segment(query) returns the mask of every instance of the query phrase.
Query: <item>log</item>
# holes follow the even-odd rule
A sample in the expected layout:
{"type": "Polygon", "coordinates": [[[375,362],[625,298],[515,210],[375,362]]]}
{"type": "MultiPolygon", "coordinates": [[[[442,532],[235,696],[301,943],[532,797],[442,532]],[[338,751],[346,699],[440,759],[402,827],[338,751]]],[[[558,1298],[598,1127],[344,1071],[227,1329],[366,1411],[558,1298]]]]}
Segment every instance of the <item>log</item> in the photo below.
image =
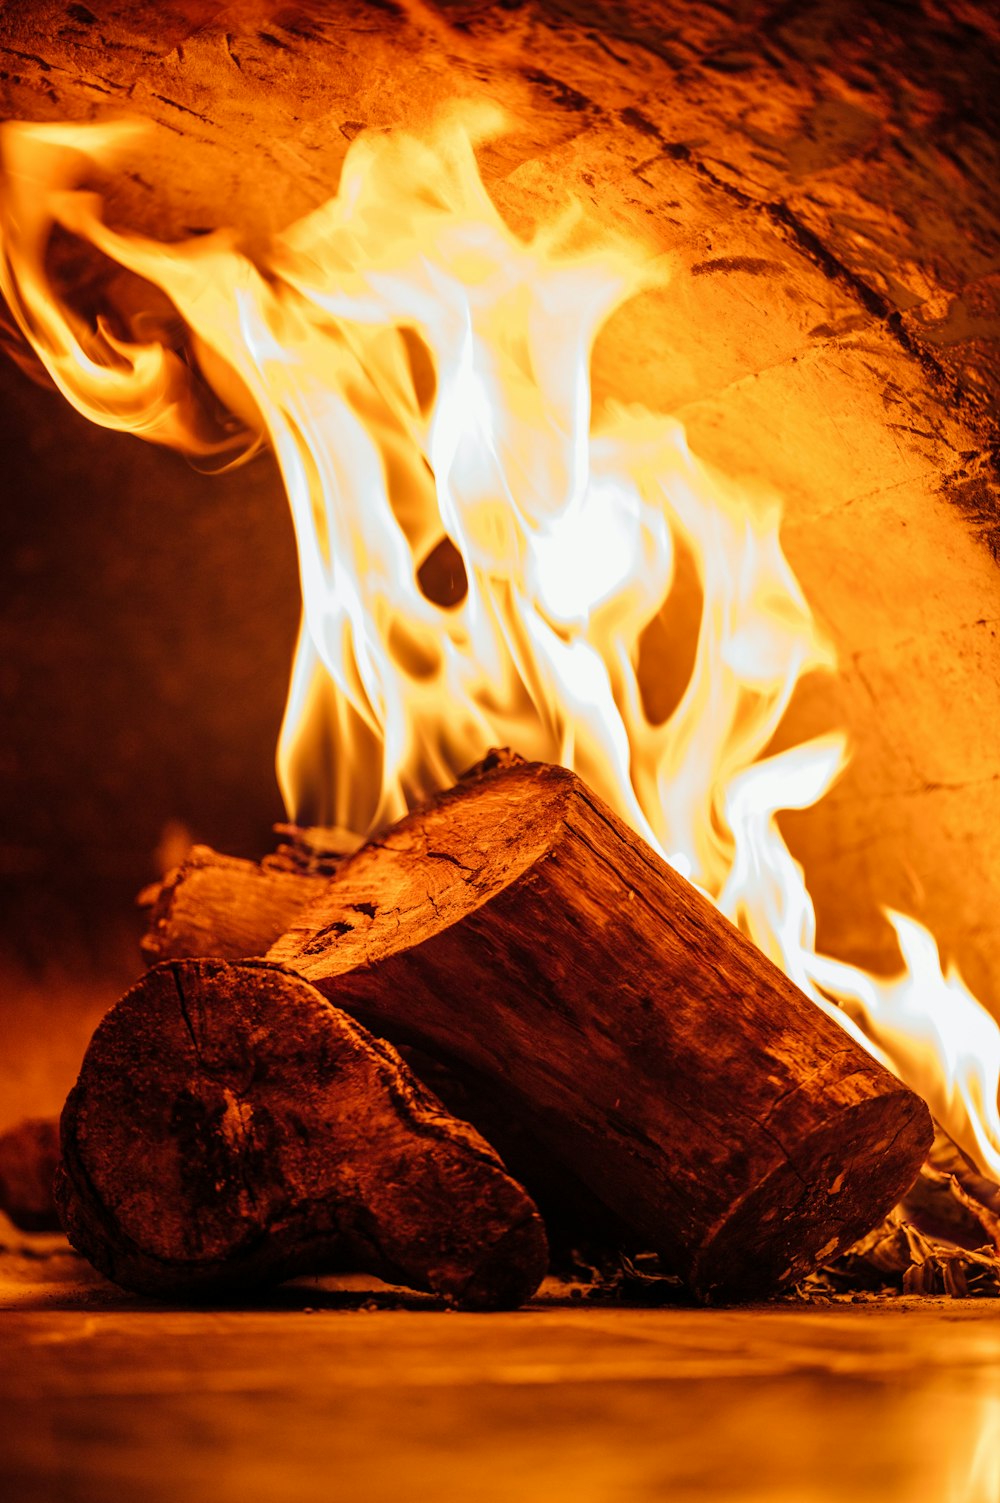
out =
{"type": "Polygon", "coordinates": [[[144,958],[151,965],[165,960],[210,957],[233,960],[263,954],[288,927],[300,909],[320,893],[328,879],[322,875],[230,857],[200,845],[153,890],[147,930],[140,943],[144,958]]]}
{"type": "Polygon", "coordinates": [[[379,1034],[412,1042],[491,1082],[548,1146],[706,1303],[765,1296],[875,1226],[916,1177],[933,1137],[925,1104],[864,1052],[569,772],[554,765],[506,766],[458,786],[357,852],[270,953],[379,1034]]]}
{"type": "Polygon", "coordinates": [[[231,1296],[299,1274],[359,1268],[472,1308],[515,1307],[531,1296],[546,1271],[545,1229],[532,1202],[475,1130],[454,1118],[416,1081],[396,1052],[325,1002],[312,987],[273,964],[187,961],[160,965],[148,973],[99,1024],[62,1114],[57,1200],[69,1240],[107,1277],[129,1289],[156,1297],[231,1296]]]}
{"type": "MultiPolygon", "coordinates": [[[[696,453],[736,477],[749,473],[785,499],[784,548],[844,664],[839,688],[822,675],[792,711],[808,736],[844,721],[857,751],[853,766],[815,813],[782,821],[809,876],[829,948],[876,970],[893,971],[899,955],[881,906],[918,912],[987,1004],[1000,998],[1000,786],[985,725],[997,722],[996,579],[978,539],[1000,552],[995,422],[1000,379],[997,273],[1000,215],[992,153],[1000,108],[997,8],[946,0],[915,8],[815,0],[689,5],[677,0],[532,0],[504,7],[465,0],[417,7],[307,0],[268,14],[249,0],[68,7],[63,0],[0,7],[0,103],[4,117],[42,121],[148,118],[154,135],[108,187],[112,221],[168,241],[230,224],[248,244],[318,206],[337,183],[344,154],[360,129],[410,128],[469,87],[509,109],[516,131],[481,153],[487,187],[515,228],[548,221],[576,197],[590,220],[651,243],[670,260],[670,285],[613,321],[595,350],[595,390],[680,416],[696,453]]],[[[172,456],[92,429],[0,361],[0,442],[17,508],[15,553],[48,561],[47,569],[16,571],[8,586],[9,662],[39,688],[10,714],[7,735],[21,768],[3,816],[13,847],[51,850],[53,829],[79,831],[78,874],[99,877],[106,829],[126,811],[127,851],[139,872],[162,822],[184,808],[199,827],[231,830],[235,846],[253,841],[271,794],[272,749],[297,627],[295,555],[267,465],[182,483],[172,456]],[[170,497],[172,535],[198,535],[198,550],[165,547],[159,507],[136,509],[139,492],[170,497]],[[209,663],[203,635],[224,581],[233,631],[216,633],[209,663]],[[96,683],[111,741],[92,735],[96,683]],[[108,639],[134,644],[108,671],[108,639]],[[130,749],[105,776],[121,728],[130,749]],[[171,692],[179,677],[187,687],[183,716],[171,692]]],[[[650,685],[672,682],[666,649],[649,653],[650,685]]]]}
{"type": "MultiPolygon", "coordinates": [[[[274,827],[279,843],[259,862],[224,854],[202,844],[194,845],[180,864],[138,895],[138,906],[148,910],[147,929],[140,942],[140,950],[150,966],[166,960],[210,957],[235,960],[262,955],[289,929],[296,915],[316,898],[359,842],[355,838],[349,845],[342,830],[282,824],[274,827]]],[[[525,760],[508,748],[494,748],[462,774],[463,782],[525,760]]]]}

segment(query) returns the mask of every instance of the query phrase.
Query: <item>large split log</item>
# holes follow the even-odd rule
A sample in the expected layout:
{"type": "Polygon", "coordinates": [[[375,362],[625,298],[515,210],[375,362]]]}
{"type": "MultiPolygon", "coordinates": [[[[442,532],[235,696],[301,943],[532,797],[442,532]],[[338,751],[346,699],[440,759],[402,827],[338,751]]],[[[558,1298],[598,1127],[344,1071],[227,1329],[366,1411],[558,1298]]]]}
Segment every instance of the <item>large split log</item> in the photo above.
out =
{"type": "Polygon", "coordinates": [[[546,1271],[544,1226],[532,1202],[475,1130],[454,1118],[416,1081],[395,1051],[329,1005],[312,987],[273,964],[188,961],[157,966],[112,1009],[96,1031],[62,1116],[62,1160],[56,1192],[67,1235],[98,1269],[125,1287],[156,1296],[231,1295],[297,1274],[359,1268],[476,1308],[516,1306],[532,1294],[546,1271]]]}
{"type": "Polygon", "coordinates": [[[862,1235],[894,1205],[919,1171],[933,1134],[925,1104],[867,1055],[572,775],[557,766],[522,763],[461,784],[359,851],[270,953],[380,1034],[415,1043],[490,1081],[560,1157],[705,1300],[744,1298],[769,1292],[862,1235]]]}

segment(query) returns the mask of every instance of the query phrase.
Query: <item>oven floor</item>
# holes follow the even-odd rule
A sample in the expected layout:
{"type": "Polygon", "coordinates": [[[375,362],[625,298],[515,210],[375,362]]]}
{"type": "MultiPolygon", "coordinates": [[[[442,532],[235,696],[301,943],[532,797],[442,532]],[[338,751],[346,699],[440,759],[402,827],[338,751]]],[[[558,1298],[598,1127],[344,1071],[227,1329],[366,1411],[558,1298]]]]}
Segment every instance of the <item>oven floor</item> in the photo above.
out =
{"type": "Polygon", "coordinates": [[[546,1301],[515,1314],[472,1315],[398,1306],[393,1294],[365,1295],[340,1287],[299,1285],[280,1290],[265,1306],[227,1310],[152,1308],[114,1290],[57,1250],[44,1256],[23,1249],[0,1257],[0,1494],[14,1503],[209,1503],[398,1503],[688,1503],[869,1503],[1000,1503],[1000,1303],[919,1300],[720,1311],[594,1307],[546,1301]]]}

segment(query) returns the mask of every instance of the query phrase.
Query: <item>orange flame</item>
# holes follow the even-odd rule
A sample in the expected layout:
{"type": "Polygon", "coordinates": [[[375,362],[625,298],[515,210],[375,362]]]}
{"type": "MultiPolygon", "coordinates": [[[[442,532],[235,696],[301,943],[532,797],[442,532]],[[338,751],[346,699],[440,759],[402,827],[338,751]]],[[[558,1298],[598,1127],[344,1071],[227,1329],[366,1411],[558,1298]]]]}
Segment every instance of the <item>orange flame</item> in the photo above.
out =
{"type": "Polygon", "coordinates": [[[845,739],[832,735],[763,757],[802,674],[836,665],[779,545],[779,505],[712,471],[691,453],[677,421],[608,400],[594,411],[589,378],[592,342],[614,308],[664,273],[644,247],[589,233],[576,208],[526,240],[500,218],[480,179],[472,143],[503,126],[497,113],[476,108],[443,120],[429,136],[360,136],[348,150],[338,194],[251,258],[226,231],[168,246],[110,229],[98,198],[75,187],[87,169],[109,169],[135,148],[142,126],[4,126],[0,287],[27,338],[68,400],[92,420],[203,456],[242,457],[266,439],[278,457],[296,529],[304,611],[278,753],[278,780],[292,816],[339,827],[355,843],[442,786],[496,743],[572,767],[840,1023],[927,1098],[940,1123],[984,1171],[1000,1181],[1000,1029],[952,971],[943,974],[933,937],[915,921],[891,913],[905,969],[888,982],[815,951],[816,918],[802,871],[778,832],[776,813],[815,804],[847,764],[845,739]],[[642,635],[670,595],[678,549],[694,560],[702,601],[693,665],[681,700],[664,720],[650,716],[639,671],[642,635]],[[84,320],[54,288],[45,257],[56,228],[82,239],[146,287],[137,313],[84,320]],[[445,604],[426,585],[426,570],[444,548],[461,578],[445,604]],[[156,288],[183,323],[172,345],[148,312],[156,288]]]}

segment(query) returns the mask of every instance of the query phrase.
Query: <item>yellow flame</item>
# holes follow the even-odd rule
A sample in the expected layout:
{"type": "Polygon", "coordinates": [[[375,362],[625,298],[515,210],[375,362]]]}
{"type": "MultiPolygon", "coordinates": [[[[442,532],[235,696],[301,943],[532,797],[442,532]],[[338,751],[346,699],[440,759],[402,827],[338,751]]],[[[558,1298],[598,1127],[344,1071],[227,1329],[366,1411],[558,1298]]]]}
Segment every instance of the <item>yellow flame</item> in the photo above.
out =
{"type": "Polygon", "coordinates": [[[337,195],[251,256],[227,231],[168,245],[115,231],[103,221],[101,199],[77,186],[88,171],[110,171],[136,148],[142,126],[4,126],[0,286],[25,335],[68,400],[93,421],[203,456],[241,457],[266,439],[277,456],[295,523],[304,612],[278,751],[278,777],[291,816],[338,827],[353,841],[401,815],[497,743],[575,768],[633,827],[704,891],[819,1004],[925,1097],[943,1126],[985,1172],[1000,1180],[1000,1029],[952,971],[944,974],[932,936],[914,921],[892,913],[905,970],[889,982],[815,951],[816,918],[806,884],[776,825],[777,812],[815,804],[847,764],[845,739],[833,735],[764,756],[802,674],[836,665],[779,545],[779,507],[710,469],[691,453],[677,421],[609,400],[594,409],[590,384],[591,346],[611,312],[662,273],[646,248],[589,232],[575,207],[528,239],[514,234],[498,213],[479,176],[473,142],[503,126],[496,112],[475,108],[442,119],[428,135],[362,135],[350,146],[337,195]],[[641,665],[644,634],[666,605],[680,554],[694,562],[701,613],[687,686],[669,715],[650,714],[641,665]],[[111,294],[101,316],[85,318],[56,287],[46,259],[57,234],[82,238],[146,293],[111,294]],[[443,556],[463,575],[444,598],[428,584],[428,569],[443,556]],[[165,294],[183,332],[169,340],[148,311],[165,294]]]}

